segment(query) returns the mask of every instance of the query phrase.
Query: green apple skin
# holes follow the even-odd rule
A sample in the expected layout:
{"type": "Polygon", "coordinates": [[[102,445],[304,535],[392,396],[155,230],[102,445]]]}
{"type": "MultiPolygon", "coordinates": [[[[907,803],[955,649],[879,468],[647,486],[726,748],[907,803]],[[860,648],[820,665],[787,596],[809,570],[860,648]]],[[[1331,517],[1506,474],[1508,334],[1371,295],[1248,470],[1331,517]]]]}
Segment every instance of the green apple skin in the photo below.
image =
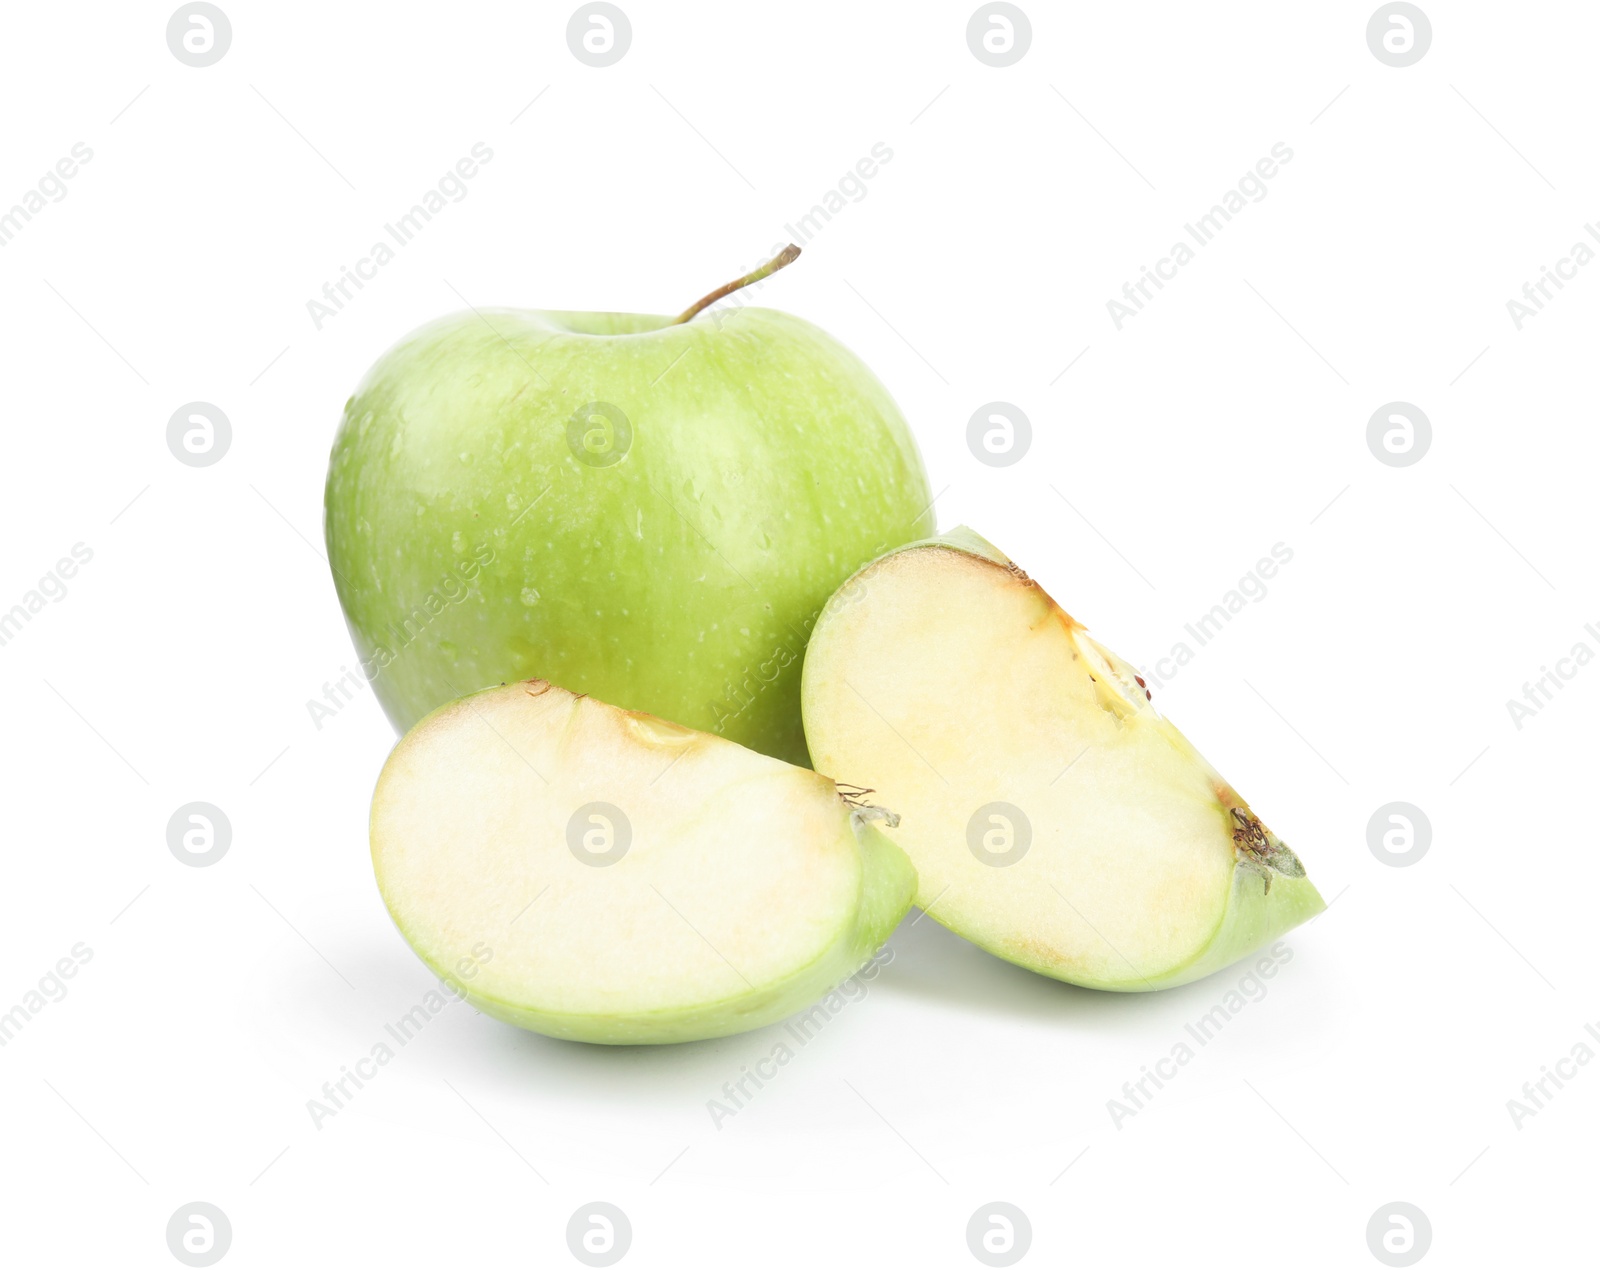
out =
{"type": "Polygon", "coordinates": [[[332,451],[325,496],[327,552],[364,673],[394,726],[402,733],[440,704],[490,685],[534,676],[715,734],[792,763],[808,764],[799,699],[802,657],[812,624],[834,590],[875,555],[933,533],[930,491],[918,449],[891,395],[859,359],[817,327],[785,313],[750,307],[707,312],[684,324],[648,315],[490,310],[450,315],[412,333],[379,359],[348,403],[332,451]]]}

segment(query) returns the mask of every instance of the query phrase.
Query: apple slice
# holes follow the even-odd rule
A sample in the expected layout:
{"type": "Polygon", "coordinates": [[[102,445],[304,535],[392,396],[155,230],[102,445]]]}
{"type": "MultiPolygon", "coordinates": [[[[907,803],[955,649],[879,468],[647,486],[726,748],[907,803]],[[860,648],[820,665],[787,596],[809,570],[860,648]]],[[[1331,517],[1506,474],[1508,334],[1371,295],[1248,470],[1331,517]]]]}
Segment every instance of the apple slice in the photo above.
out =
{"type": "Polygon", "coordinates": [[[1295,856],[1153,705],[1134,669],[1091,639],[1036,583],[985,540],[965,529],[897,550],[868,565],[836,594],[817,623],[804,663],[802,695],[806,734],[816,770],[869,785],[902,819],[892,836],[911,858],[919,876],[917,903],[939,922],[995,954],[1040,973],[1094,988],[1137,992],[1184,983],[1222,968],[1322,910],[1324,904],[1295,856]]]}
{"type": "Polygon", "coordinates": [[[393,750],[378,781],[372,807],[371,845],[379,888],[401,933],[432,970],[484,1013],[546,1035],[610,1044],[676,1042],[724,1035],[764,1026],[801,1008],[865,965],[907,911],[916,883],[908,859],[869,822],[890,817],[819,775],[715,737],[532,680],[493,688],[444,705],[417,724],[393,750]]]}

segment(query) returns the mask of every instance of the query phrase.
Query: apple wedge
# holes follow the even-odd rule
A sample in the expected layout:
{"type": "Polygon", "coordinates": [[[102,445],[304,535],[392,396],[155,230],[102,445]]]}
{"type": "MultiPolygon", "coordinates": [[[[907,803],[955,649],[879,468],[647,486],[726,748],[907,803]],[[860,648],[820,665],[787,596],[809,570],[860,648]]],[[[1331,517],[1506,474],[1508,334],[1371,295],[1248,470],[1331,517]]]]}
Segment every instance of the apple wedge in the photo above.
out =
{"type": "Polygon", "coordinates": [[[907,858],[870,821],[889,817],[816,773],[649,715],[622,710],[535,679],[494,688],[448,703],[423,719],[395,746],[380,776],[372,804],[371,845],[378,885],[395,923],[424,963],[484,1013],[545,1035],[608,1044],[677,1042],[732,1034],[768,1024],[798,1010],[865,965],[908,910],[916,879],[907,858]]]}
{"type": "Polygon", "coordinates": [[[1097,643],[1034,582],[987,541],[964,529],[888,553],[863,569],[829,602],[810,641],[803,669],[802,701],[807,739],[816,770],[870,786],[901,818],[891,836],[911,858],[919,877],[917,901],[933,918],[980,946],[1019,965],[1085,987],[1138,992],[1185,983],[1219,970],[1322,910],[1323,902],[1298,860],[1170,722],[1160,716],[1134,669],[1097,643]]]}

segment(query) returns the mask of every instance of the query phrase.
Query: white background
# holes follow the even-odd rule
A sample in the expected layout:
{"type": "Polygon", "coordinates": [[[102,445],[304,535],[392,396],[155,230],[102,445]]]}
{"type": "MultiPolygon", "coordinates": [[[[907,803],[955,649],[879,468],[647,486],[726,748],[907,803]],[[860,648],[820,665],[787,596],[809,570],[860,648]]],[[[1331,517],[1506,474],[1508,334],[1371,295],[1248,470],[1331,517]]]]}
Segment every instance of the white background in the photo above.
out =
{"type": "Polygon", "coordinates": [[[572,1265],[564,1229],[579,1204],[604,1198],[631,1219],[630,1265],[973,1265],[964,1230],[979,1204],[1005,1199],[1030,1216],[1033,1264],[1369,1265],[1368,1218],[1396,1199],[1427,1213],[1434,1265],[1564,1264],[1591,1256],[1597,1063],[1517,1127],[1506,1103],[1600,1024],[1594,937],[1594,666],[1518,729],[1505,706],[1600,620],[1593,569],[1596,263],[1517,331],[1505,305],[1600,219],[1594,6],[1434,3],[1428,55],[1398,70],[1368,51],[1369,3],[1105,6],[1030,3],[1032,47],[1012,68],[981,65],[964,38],[972,3],[625,3],[633,42],[620,63],[595,70],[568,51],[566,5],[225,3],[232,48],[203,70],[168,52],[164,4],[12,5],[0,61],[0,209],[83,141],[95,157],[0,253],[6,414],[0,610],[18,602],[79,541],[94,559],[0,651],[6,784],[2,1012],[81,941],[94,957],[0,1052],[4,1244],[14,1265],[168,1266],[167,1218],[193,1199],[219,1205],[233,1224],[227,1265],[572,1265]],[[942,529],[969,522],[1015,557],[1106,644],[1149,668],[1278,541],[1294,560],[1156,699],[1303,859],[1332,908],[1287,939],[1293,961],[1139,1113],[1116,1127],[1106,1105],[1225,996],[1244,968],[1156,996],[1097,995],[1027,974],[909,918],[885,971],[735,1117],[714,1127],[706,1101],[776,1043],[777,1030],[669,1049],[613,1050],[550,1042],[454,1005],[320,1129],[305,1106],[432,985],[383,912],[364,841],[369,790],[394,735],[368,693],[317,730],[305,705],[354,660],[320,548],[324,465],[343,401],[380,351],[422,321],[471,304],[671,312],[759,259],[880,140],[894,158],[759,297],[836,333],[889,384],[923,445],[942,529]],[[305,305],[480,140],[495,152],[476,180],[342,312],[317,331],[305,305]],[[1138,317],[1116,330],[1105,305],[1280,141],[1294,160],[1138,317]],[[1035,438],[1022,462],[990,469],[966,448],[968,416],[995,399],[1025,410],[1035,438]],[[168,416],[195,399],[226,411],[234,441],[214,467],[180,465],[165,445],[168,416]],[[168,816],[195,799],[224,809],[234,841],[218,865],[188,868],[167,850],[168,816]],[[1365,442],[1371,413],[1403,399],[1432,420],[1432,448],[1409,468],[1380,464],[1365,442]],[[1421,807],[1433,827],[1428,855],[1399,869],[1368,850],[1368,818],[1396,799],[1421,807]]]}

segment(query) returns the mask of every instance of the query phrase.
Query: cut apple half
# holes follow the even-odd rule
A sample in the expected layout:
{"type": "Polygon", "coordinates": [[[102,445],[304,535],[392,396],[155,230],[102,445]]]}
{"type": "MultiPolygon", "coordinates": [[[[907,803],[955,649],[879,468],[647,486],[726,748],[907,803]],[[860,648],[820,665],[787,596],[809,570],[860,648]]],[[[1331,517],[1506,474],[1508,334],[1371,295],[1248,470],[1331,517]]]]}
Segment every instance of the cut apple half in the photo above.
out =
{"type": "Polygon", "coordinates": [[[489,1015],[549,1036],[612,1044],[673,1042],[721,1036],[762,1026],[799,1010],[865,965],[908,910],[916,880],[906,857],[871,823],[880,813],[816,773],[649,715],[626,711],[536,680],[497,687],[445,705],[418,723],[393,750],[378,781],[371,815],[371,844],[378,885],[397,927],[425,963],[460,995],[489,1015]]]}
{"type": "Polygon", "coordinates": [[[1033,581],[987,541],[965,529],[897,550],[866,566],[834,596],[816,625],[804,662],[802,695],[806,735],[816,770],[869,785],[901,818],[889,834],[909,855],[919,875],[918,903],[934,919],[1004,959],[1068,982],[1101,989],[1141,991],[1182,984],[1219,970],[1322,910],[1323,902],[1295,856],[1155,706],[1134,668],[1098,644],[1033,581]]]}

